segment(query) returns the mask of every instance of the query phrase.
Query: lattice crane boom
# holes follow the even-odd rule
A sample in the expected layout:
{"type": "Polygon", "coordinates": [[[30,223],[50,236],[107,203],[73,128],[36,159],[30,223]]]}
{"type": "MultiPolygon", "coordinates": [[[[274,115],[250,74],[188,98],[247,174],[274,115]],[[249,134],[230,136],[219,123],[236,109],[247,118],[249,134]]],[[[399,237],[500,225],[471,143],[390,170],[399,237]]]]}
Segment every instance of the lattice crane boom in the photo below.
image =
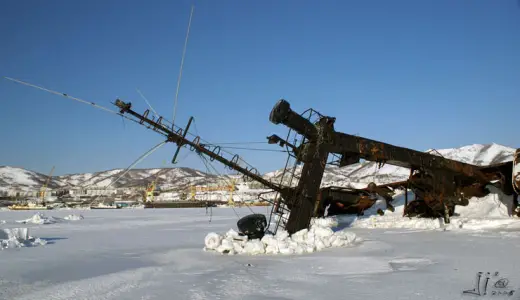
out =
{"type": "Polygon", "coordinates": [[[165,126],[161,121],[162,117],[157,120],[153,120],[147,117],[146,110],[144,114],[140,114],[131,109],[131,103],[126,103],[119,99],[118,98],[114,104],[119,108],[121,114],[128,114],[134,117],[141,124],[146,124],[150,125],[150,128],[166,137],[169,142],[172,142],[177,144],[179,148],[185,145],[189,146],[190,149],[209,157],[211,161],[217,160],[229,168],[235,170],[273,190],[278,192],[283,196],[287,196],[290,192],[290,188],[284,187],[274,183],[262,177],[255,168],[243,167],[239,165],[240,156],[236,155],[230,160],[220,155],[222,149],[218,146],[213,146],[212,149],[205,148],[209,146],[200,143],[200,137],[197,136],[193,141],[186,139],[187,129],[174,131],[169,127],[165,126]]]}

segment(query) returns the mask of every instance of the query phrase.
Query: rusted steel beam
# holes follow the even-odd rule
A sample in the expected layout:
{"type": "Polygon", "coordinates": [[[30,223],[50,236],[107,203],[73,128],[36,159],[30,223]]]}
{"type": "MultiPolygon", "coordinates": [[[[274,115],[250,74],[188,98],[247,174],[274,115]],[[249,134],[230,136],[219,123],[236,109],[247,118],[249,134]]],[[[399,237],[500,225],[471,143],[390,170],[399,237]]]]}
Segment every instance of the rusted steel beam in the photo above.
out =
{"type": "MultiPolygon", "coordinates": [[[[426,153],[373,140],[339,132],[334,132],[329,140],[325,141],[328,152],[333,153],[343,154],[342,161],[344,161],[343,165],[354,163],[360,158],[372,161],[382,162],[393,165],[413,169],[427,168],[431,170],[449,170],[455,173],[478,179],[483,182],[489,181],[488,177],[480,171],[478,166],[472,165],[426,153]]],[[[291,128],[304,136],[311,141],[316,139],[317,131],[313,123],[291,110],[289,103],[282,99],[276,104],[271,113],[270,120],[275,124],[283,124],[291,128]]]]}
{"type": "Polygon", "coordinates": [[[291,211],[286,226],[287,233],[292,234],[298,231],[309,227],[310,221],[314,214],[322,180],[327,160],[329,154],[323,146],[326,140],[330,138],[330,134],[334,131],[333,126],[334,121],[327,118],[321,118],[315,128],[317,132],[307,150],[313,152],[306,155],[309,159],[304,163],[299,181],[296,190],[291,199],[288,206],[291,211]]]}
{"type": "Polygon", "coordinates": [[[447,170],[470,177],[475,178],[483,182],[489,181],[488,177],[480,171],[478,166],[468,164],[431,154],[368,139],[344,133],[336,132],[333,139],[329,145],[329,151],[337,153],[348,153],[359,154],[360,158],[372,161],[382,162],[400,167],[418,169],[426,168],[432,170],[447,170]]]}

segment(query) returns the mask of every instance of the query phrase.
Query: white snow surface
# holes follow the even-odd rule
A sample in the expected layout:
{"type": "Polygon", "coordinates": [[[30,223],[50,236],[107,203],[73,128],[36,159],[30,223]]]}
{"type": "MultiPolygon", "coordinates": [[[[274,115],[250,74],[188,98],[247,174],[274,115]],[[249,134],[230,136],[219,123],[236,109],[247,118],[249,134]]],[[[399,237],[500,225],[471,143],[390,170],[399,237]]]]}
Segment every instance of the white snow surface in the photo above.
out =
{"type": "MultiPolygon", "coordinates": [[[[354,247],[336,247],[317,252],[294,255],[217,255],[209,251],[201,251],[208,232],[226,232],[236,227],[237,217],[231,208],[213,208],[210,215],[206,215],[205,208],[187,209],[89,210],[75,212],[70,210],[45,212],[63,220],[67,215],[80,213],[85,217],[81,221],[46,224],[26,223],[26,227],[45,244],[37,247],[24,247],[0,251],[2,266],[0,270],[0,299],[36,300],[43,299],[61,300],[78,299],[114,300],[147,299],[249,299],[254,300],[285,299],[447,299],[476,298],[471,296],[463,296],[462,291],[474,289],[476,272],[500,272],[500,276],[509,279],[509,288],[519,293],[520,282],[518,254],[520,242],[520,230],[511,225],[519,220],[514,218],[507,228],[500,226],[479,227],[479,230],[444,230],[437,228],[430,230],[350,227],[340,220],[331,228],[335,233],[345,227],[363,241],[354,247]]],[[[490,207],[491,198],[467,207],[469,220],[505,220],[502,210],[490,207]],[[485,208],[494,216],[487,217],[476,208],[485,208]]],[[[29,218],[35,212],[19,211],[0,211],[0,219],[7,222],[0,227],[12,231],[20,225],[15,221],[29,218]]],[[[251,213],[246,207],[234,209],[241,216],[251,213]]],[[[258,242],[247,251],[262,251],[258,242]]],[[[252,208],[257,213],[264,213],[271,208],[252,208]]],[[[379,219],[390,217],[388,213],[379,219]]]]}

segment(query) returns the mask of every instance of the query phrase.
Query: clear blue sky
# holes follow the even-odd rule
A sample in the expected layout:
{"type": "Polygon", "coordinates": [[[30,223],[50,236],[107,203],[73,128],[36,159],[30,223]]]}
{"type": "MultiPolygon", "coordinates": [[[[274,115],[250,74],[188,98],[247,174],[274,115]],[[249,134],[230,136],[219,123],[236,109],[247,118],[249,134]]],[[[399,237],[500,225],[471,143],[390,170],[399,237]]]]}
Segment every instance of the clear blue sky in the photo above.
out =
{"type": "MultiPolygon", "coordinates": [[[[298,113],[310,107],[337,118],[336,130],[419,150],[457,147],[475,143],[496,143],[519,148],[520,58],[520,8],[518,0],[449,0],[311,1],[297,0],[275,1],[131,1],[46,1],[5,1],[0,12],[0,75],[17,78],[107,106],[118,97],[133,102],[136,109],[142,111],[147,107],[135,90],[140,89],[160,113],[171,119],[178,72],[191,4],[196,3],[180,91],[177,121],[183,127],[191,114],[195,117],[198,131],[203,138],[213,142],[264,141],[272,132],[285,136],[286,128],[269,123],[269,112],[279,98],[286,98],[298,113]]],[[[160,136],[142,127],[86,105],[2,79],[0,83],[1,121],[0,165],[18,166],[46,173],[55,165],[55,174],[77,173],[127,167],[139,156],[161,140],[160,136]]],[[[282,167],[285,157],[282,153],[236,151],[262,172],[282,167]]],[[[153,154],[137,167],[161,167],[165,159],[168,167],[175,147],[169,144],[153,154]]],[[[192,154],[178,165],[204,169],[196,155],[192,154]]],[[[182,158],[189,151],[183,148],[182,158]]]]}

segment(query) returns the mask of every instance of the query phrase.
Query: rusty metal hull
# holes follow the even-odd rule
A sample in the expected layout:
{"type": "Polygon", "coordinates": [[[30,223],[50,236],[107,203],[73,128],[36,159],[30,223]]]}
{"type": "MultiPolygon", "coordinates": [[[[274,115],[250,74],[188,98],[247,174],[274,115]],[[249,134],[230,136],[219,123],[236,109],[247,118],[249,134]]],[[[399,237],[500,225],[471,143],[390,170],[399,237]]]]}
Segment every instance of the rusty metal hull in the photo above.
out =
{"type": "Polygon", "coordinates": [[[351,214],[362,215],[365,210],[371,207],[377,201],[377,195],[364,190],[339,187],[328,187],[320,189],[320,191],[318,208],[315,215],[317,217],[324,217],[327,209],[327,216],[347,214],[351,214]]]}

